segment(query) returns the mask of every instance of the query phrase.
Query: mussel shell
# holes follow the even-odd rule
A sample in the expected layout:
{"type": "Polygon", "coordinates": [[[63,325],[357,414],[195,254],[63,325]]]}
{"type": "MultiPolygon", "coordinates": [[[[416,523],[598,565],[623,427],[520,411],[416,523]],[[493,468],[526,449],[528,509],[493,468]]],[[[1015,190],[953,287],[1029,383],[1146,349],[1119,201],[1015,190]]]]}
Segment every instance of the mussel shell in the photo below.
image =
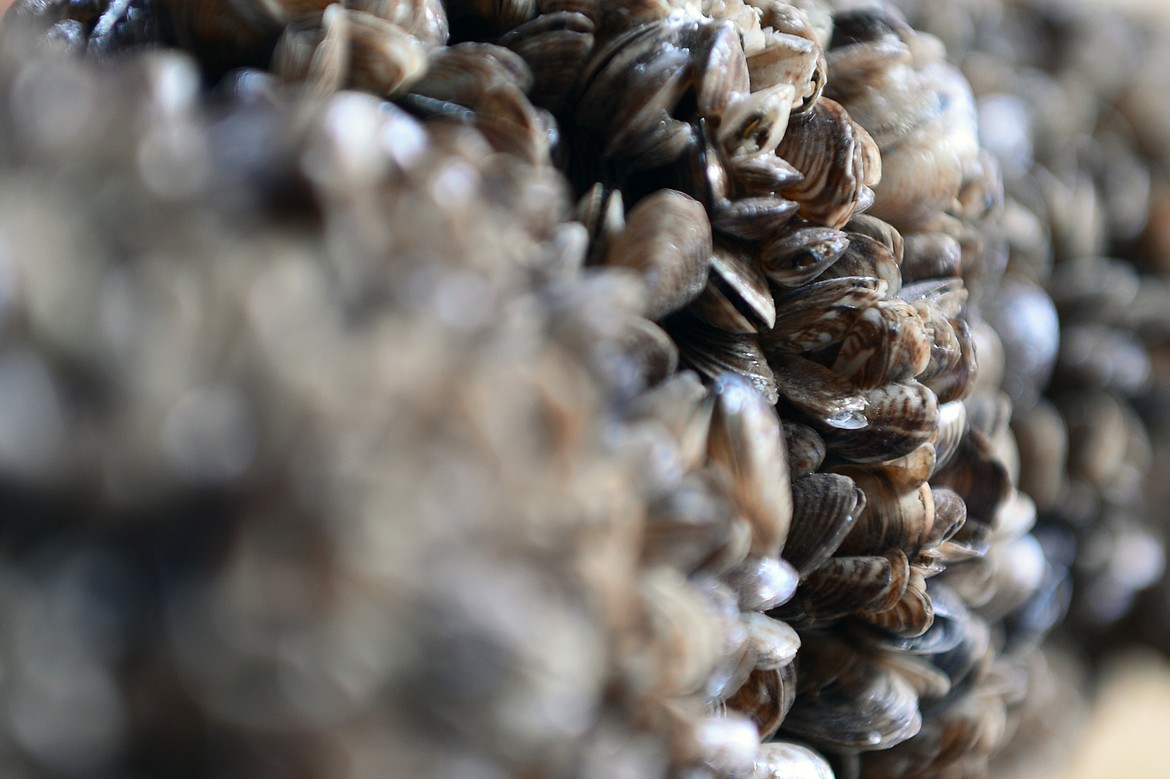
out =
{"type": "Polygon", "coordinates": [[[909,561],[904,553],[896,549],[879,556],[836,556],[803,578],[795,602],[804,619],[816,623],[824,623],[855,614],[884,612],[896,605],[906,590],[910,577],[909,561]]]}
{"type": "Polygon", "coordinates": [[[714,381],[727,372],[735,373],[745,378],[770,403],[775,403],[779,396],[775,375],[766,358],[757,337],[753,334],[738,334],[728,333],[710,326],[687,314],[683,313],[669,318],[663,324],[679,346],[681,362],[709,380],[714,381]]]}
{"type": "Polygon", "coordinates": [[[761,745],[750,779],[835,779],[833,770],[825,759],[809,748],[795,743],[780,741],[772,741],[761,745]]]}
{"type": "Polygon", "coordinates": [[[628,214],[624,230],[607,243],[603,260],[605,264],[631,268],[641,273],[648,292],[646,318],[657,320],[682,308],[699,296],[707,281],[712,246],[710,229],[705,210],[699,203],[683,193],[671,190],[661,190],[640,201],[628,214]]]}
{"type": "Polygon", "coordinates": [[[684,579],[679,572],[663,567],[657,567],[642,573],[638,582],[639,601],[642,607],[641,622],[646,640],[643,651],[635,658],[631,658],[631,667],[627,676],[636,689],[660,695],[683,695],[701,692],[724,649],[724,636],[718,631],[725,619],[701,591],[684,579]]]}
{"type": "Polygon", "coordinates": [[[882,554],[892,548],[900,549],[913,560],[932,533],[935,517],[932,489],[929,484],[907,485],[901,484],[880,466],[842,466],[837,470],[851,478],[866,495],[866,505],[837,551],[842,554],[859,555],[882,554]]]}
{"type": "Polygon", "coordinates": [[[792,665],[771,669],[755,669],[744,684],[726,703],[728,709],[749,716],[759,729],[760,740],[769,739],[779,728],[785,716],[792,707],[796,695],[795,671],[792,665]]]}
{"type": "MultiPolygon", "coordinates": [[[[632,399],[628,407],[628,418],[639,423],[652,423],[665,429],[675,443],[684,468],[695,471],[706,461],[710,420],[713,409],[713,402],[707,390],[692,371],[683,371],[674,374],[655,387],[639,394],[632,399]]],[[[704,470],[711,476],[716,475],[704,470]]]]}
{"type": "Polygon", "coordinates": [[[766,278],[747,252],[734,246],[716,243],[711,258],[711,273],[705,293],[712,293],[710,301],[699,311],[693,306],[691,310],[709,322],[730,332],[753,332],[772,328],[775,324],[776,312],[775,302],[766,278]]]}
{"type": "Polygon", "coordinates": [[[811,474],[819,468],[826,456],[826,447],[822,438],[809,426],[793,421],[786,421],[784,426],[790,471],[794,478],[811,474]]]}
{"type": "Polygon", "coordinates": [[[843,641],[826,635],[810,633],[804,636],[802,650],[798,662],[798,680],[796,701],[785,720],[784,729],[814,744],[836,751],[854,752],[886,749],[915,735],[921,727],[922,721],[916,690],[903,676],[888,669],[843,641]]]}
{"type": "Polygon", "coordinates": [[[777,32],[769,37],[764,48],[749,55],[745,61],[750,78],[750,85],[753,92],[779,84],[788,84],[797,88],[795,97],[801,104],[805,101],[817,68],[819,59],[823,58],[823,53],[815,41],[801,36],[777,32]]]}
{"type": "Polygon", "coordinates": [[[759,257],[760,265],[771,280],[784,287],[798,287],[814,280],[841,257],[850,244],[848,236],[841,231],[825,227],[798,227],[775,235],[761,244],[759,257]]]}
{"type": "Polygon", "coordinates": [[[845,226],[844,230],[852,236],[860,235],[875,240],[887,249],[892,257],[895,264],[901,267],[904,261],[904,240],[902,234],[889,223],[867,214],[856,214],[845,226]]]}
{"type": "Polygon", "coordinates": [[[446,44],[449,33],[446,13],[441,0],[345,0],[345,6],[350,9],[365,12],[383,19],[403,29],[427,44],[438,46],[446,44]]]}
{"type": "Polygon", "coordinates": [[[715,402],[709,437],[709,455],[711,462],[725,469],[731,478],[741,509],[753,524],[753,551],[758,555],[775,556],[783,545],[789,531],[793,512],[786,450],[780,421],[773,406],[747,379],[733,373],[720,376],[711,388],[715,402]]]}
{"type": "Polygon", "coordinates": [[[773,154],[750,156],[729,161],[728,170],[737,194],[744,197],[773,196],[801,181],[804,175],[786,160],[773,154]]]}
{"type": "Polygon", "coordinates": [[[896,295],[902,284],[902,277],[899,265],[894,255],[885,244],[867,236],[847,233],[850,243],[848,248],[825,272],[820,278],[826,279],[841,277],[862,277],[878,279],[886,283],[889,295],[896,295]]]}
{"type": "Polygon", "coordinates": [[[730,236],[748,241],[762,240],[773,234],[791,219],[797,209],[796,203],[777,196],[769,196],[748,197],[723,201],[715,207],[712,219],[712,225],[715,230],[730,236]]]}
{"type": "Polygon", "coordinates": [[[194,54],[206,68],[216,74],[241,66],[262,66],[266,64],[283,29],[291,20],[306,14],[321,13],[332,0],[281,0],[272,3],[254,2],[232,2],[228,0],[189,0],[185,2],[168,2],[167,6],[175,39],[183,49],[194,54]]]}
{"type": "Polygon", "coordinates": [[[776,149],[776,153],[788,161],[804,175],[801,182],[783,191],[784,196],[800,203],[798,215],[810,223],[839,228],[849,221],[856,207],[862,188],[866,183],[865,159],[861,156],[862,130],[852,122],[844,108],[834,101],[824,98],[819,100],[807,111],[793,115],[789,120],[787,131],[776,149]]]}
{"type": "Polygon", "coordinates": [[[271,64],[272,71],[285,82],[303,83],[314,93],[322,96],[331,94],[344,86],[347,79],[351,54],[351,33],[348,15],[342,5],[331,5],[320,15],[305,15],[294,20],[285,27],[276,45],[271,64]]]}
{"type": "Polygon", "coordinates": [[[927,593],[925,581],[921,572],[913,566],[910,570],[909,580],[899,600],[890,608],[860,615],[864,620],[873,624],[890,633],[908,637],[922,636],[931,626],[934,618],[932,601],[927,593]]]}
{"type": "Polygon", "coordinates": [[[854,434],[868,426],[870,407],[866,394],[856,388],[846,379],[825,366],[800,356],[779,354],[772,356],[778,393],[807,416],[810,424],[820,432],[829,448],[833,450],[835,437],[829,431],[854,434]]]}
{"type": "Polygon", "coordinates": [[[777,314],[773,329],[761,334],[762,343],[768,353],[791,354],[822,349],[837,343],[846,336],[861,312],[884,297],[886,288],[885,282],[870,278],[852,277],[817,281],[775,298],[777,314]]]}
{"type": "Polygon", "coordinates": [[[968,429],[953,459],[932,478],[933,483],[951,488],[962,497],[967,507],[969,520],[973,519],[988,525],[992,523],[1001,505],[1011,496],[1011,478],[1001,460],[997,457],[987,436],[977,430],[968,429]]]}
{"type": "MultiPolygon", "coordinates": [[[[834,425],[825,418],[812,418],[811,422],[822,434],[831,452],[854,462],[876,462],[902,457],[932,439],[938,426],[938,401],[933,391],[917,381],[909,380],[888,384],[875,389],[859,392],[863,403],[861,409],[865,424],[857,427],[834,425]]],[[[855,390],[848,398],[851,403],[858,395],[855,390]]]]}
{"type": "MultiPolygon", "coordinates": [[[[758,92],[735,95],[725,108],[716,136],[721,150],[732,163],[741,158],[771,154],[783,142],[789,121],[789,115],[796,90],[792,85],[779,84],[758,92]]],[[[799,169],[800,165],[786,155],[781,154],[799,169]]]]}
{"type": "Polygon", "coordinates": [[[417,38],[401,28],[374,15],[355,11],[347,13],[350,26],[350,57],[347,87],[385,97],[398,93],[409,87],[427,68],[428,60],[426,46],[417,38]]]}
{"type": "Polygon", "coordinates": [[[795,659],[800,646],[799,634],[787,624],[758,612],[748,612],[743,614],[743,619],[747,625],[749,640],[757,669],[766,670],[778,669],[791,664],[795,659]]]}
{"type": "Polygon", "coordinates": [[[958,239],[941,232],[930,231],[911,233],[904,236],[904,259],[902,265],[902,273],[905,280],[909,282],[937,278],[958,277],[961,271],[962,249],[958,239]]]}
{"type": "Polygon", "coordinates": [[[832,473],[813,473],[793,480],[792,486],[794,506],[793,521],[783,554],[802,576],[816,570],[835,553],[865,507],[866,495],[848,476],[832,473]]]}
{"type": "Polygon", "coordinates": [[[925,369],[931,356],[930,343],[926,329],[915,308],[908,303],[892,298],[880,302],[862,312],[841,344],[831,368],[862,389],[874,389],[885,384],[915,377],[925,369]]]}
{"type": "Polygon", "coordinates": [[[1047,400],[1042,400],[1030,408],[1016,410],[1012,420],[1012,430],[1017,443],[1022,466],[1019,481],[1019,488],[1032,497],[1041,512],[1056,506],[1067,480],[1068,429],[1063,418],[1052,403],[1047,400]]]}
{"type": "Polygon", "coordinates": [[[629,360],[643,387],[652,387],[677,372],[679,356],[677,347],[668,334],[657,325],[641,317],[630,317],[618,337],[617,342],[623,353],[629,360]]]}
{"type": "MultiPolygon", "coordinates": [[[[675,488],[651,501],[648,506],[641,554],[644,566],[669,565],[685,573],[690,573],[704,568],[732,545],[736,535],[733,523],[744,522],[736,516],[734,503],[720,479],[713,478],[701,470],[686,475],[675,488]]],[[[741,552],[746,555],[747,547],[745,543],[741,552]]]]}
{"type": "Polygon", "coordinates": [[[528,94],[534,103],[555,113],[564,106],[587,62],[594,45],[594,23],[584,14],[571,12],[558,12],[543,14],[517,27],[499,39],[499,43],[520,55],[532,70],[534,83],[528,94]]]}

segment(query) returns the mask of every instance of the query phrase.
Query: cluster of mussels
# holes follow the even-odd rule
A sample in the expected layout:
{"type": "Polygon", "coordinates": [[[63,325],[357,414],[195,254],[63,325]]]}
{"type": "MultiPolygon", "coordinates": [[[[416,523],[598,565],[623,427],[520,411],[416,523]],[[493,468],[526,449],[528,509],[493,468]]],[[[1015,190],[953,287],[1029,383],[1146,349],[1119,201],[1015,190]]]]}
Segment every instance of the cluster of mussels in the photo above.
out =
{"type": "MultiPolygon", "coordinates": [[[[1166,345],[1170,294],[1098,257],[1109,229],[1144,228],[1108,194],[1146,181],[1147,209],[1166,203],[1120,130],[1082,150],[1000,120],[1059,124],[1072,105],[1097,111],[1074,69],[1058,100],[1051,82],[1023,79],[1049,101],[995,95],[979,101],[941,41],[972,59],[1005,15],[924,4],[906,11],[941,37],[918,31],[889,3],[822,0],[17,0],[0,31],[0,526],[1,684],[11,714],[0,728],[0,761],[6,776],[494,777],[981,777],[1012,741],[1036,736],[1037,708],[1067,702],[1054,678],[1069,670],[1043,646],[1079,582],[1127,601],[1162,572],[1155,533],[1130,521],[1152,453],[1135,397],[1159,358],[1139,338],[1166,345]],[[1144,551],[1144,570],[1113,561],[1144,551]]],[[[1049,55],[1020,42],[1016,57],[1049,55]]]]}

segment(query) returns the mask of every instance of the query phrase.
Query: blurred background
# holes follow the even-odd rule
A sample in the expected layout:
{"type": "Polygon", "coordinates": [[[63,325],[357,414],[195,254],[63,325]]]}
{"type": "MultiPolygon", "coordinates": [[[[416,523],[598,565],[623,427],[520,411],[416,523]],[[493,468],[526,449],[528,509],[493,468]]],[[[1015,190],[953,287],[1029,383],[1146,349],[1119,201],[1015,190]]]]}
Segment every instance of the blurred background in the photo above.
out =
{"type": "MultiPolygon", "coordinates": [[[[1045,779],[1086,779],[1107,776],[1123,776],[1132,779],[1161,779],[1170,774],[1170,671],[1170,661],[1154,652],[1135,652],[1111,662],[1105,672],[1100,696],[1089,716],[1088,725],[1078,737],[1068,744],[1063,766],[1044,774],[1045,779]]],[[[1162,0],[1081,0],[1087,5],[1099,7],[1105,13],[1122,8],[1146,15],[1155,23],[1170,30],[1170,4],[1162,0]]]]}

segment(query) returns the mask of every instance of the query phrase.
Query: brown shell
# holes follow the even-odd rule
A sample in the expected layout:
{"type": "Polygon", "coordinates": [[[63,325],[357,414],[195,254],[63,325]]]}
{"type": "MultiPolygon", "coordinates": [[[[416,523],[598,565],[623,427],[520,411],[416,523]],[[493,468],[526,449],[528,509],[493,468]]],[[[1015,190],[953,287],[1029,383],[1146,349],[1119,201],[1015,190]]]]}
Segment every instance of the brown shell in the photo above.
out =
{"type": "Polygon", "coordinates": [[[575,108],[578,127],[597,136],[602,144],[604,156],[621,158],[623,164],[639,168],[675,162],[691,142],[690,125],[671,117],[676,105],[692,84],[693,72],[690,50],[676,46],[674,28],[660,22],[628,30],[593,52],[580,81],[584,88],[575,108]]]}
{"type": "Polygon", "coordinates": [[[864,403],[864,426],[852,428],[829,424],[824,420],[813,419],[832,452],[855,462],[878,462],[903,456],[931,440],[938,425],[938,402],[935,395],[929,388],[914,380],[889,384],[860,393],[864,403]]]}
{"type": "Polygon", "coordinates": [[[643,651],[629,661],[631,666],[627,677],[640,692],[661,695],[681,695],[698,693],[702,690],[712,670],[724,651],[724,635],[719,631],[722,619],[705,595],[684,579],[681,574],[669,568],[658,567],[642,573],[637,584],[642,612],[639,616],[641,629],[646,637],[643,651]]]}
{"type": "MultiPolygon", "coordinates": [[[[789,115],[796,89],[790,84],[779,84],[757,92],[734,95],[724,110],[716,135],[716,139],[722,152],[733,162],[740,158],[773,153],[786,135],[789,123],[789,115]]],[[[790,159],[799,170],[800,165],[790,159]]]]}
{"type": "Polygon", "coordinates": [[[903,264],[905,247],[903,235],[890,224],[869,214],[855,214],[844,229],[852,235],[863,235],[880,243],[889,251],[894,261],[900,268],[903,264]]]}
{"type": "Polygon", "coordinates": [[[630,419],[642,422],[649,422],[660,426],[668,432],[675,444],[684,467],[687,471],[697,469],[706,461],[710,420],[713,409],[713,402],[707,390],[693,372],[685,371],[671,376],[657,386],[640,394],[631,401],[629,409],[630,419]]]}
{"type": "Polygon", "coordinates": [[[657,325],[641,317],[629,317],[616,340],[624,354],[630,359],[644,386],[654,386],[675,373],[678,367],[678,349],[668,334],[657,325]]]}
{"type": "Polygon", "coordinates": [[[777,316],[772,330],[761,334],[762,343],[769,353],[790,354],[821,349],[839,342],[846,336],[861,312],[883,298],[886,288],[884,283],[872,278],[850,277],[818,281],[778,297],[776,301],[777,316]]]}
{"type": "Polygon", "coordinates": [[[807,475],[816,471],[822,463],[826,455],[826,446],[819,434],[809,426],[793,421],[786,421],[784,426],[790,470],[794,477],[807,475]]]}
{"type": "Polygon", "coordinates": [[[835,779],[833,769],[825,759],[811,749],[792,742],[776,741],[761,744],[751,779],[789,779],[794,776],[803,779],[835,779]]]}
{"type": "MultiPolygon", "coordinates": [[[[958,346],[958,359],[953,364],[938,372],[931,375],[929,366],[922,379],[923,383],[934,391],[941,403],[964,399],[970,395],[975,386],[978,370],[974,338],[966,320],[957,318],[948,320],[958,346]]],[[[934,333],[936,340],[940,331],[936,329],[934,333]]]]}
{"type": "Polygon", "coordinates": [[[849,237],[841,231],[825,227],[798,227],[775,235],[761,244],[759,257],[760,265],[771,280],[784,287],[797,287],[812,281],[834,263],[849,246],[849,237]]]}
{"type": "Polygon", "coordinates": [[[672,190],[660,190],[642,200],[628,213],[624,230],[607,243],[603,259],[604,264],[630,268],[640,273],[647,288],[646,317],[656,320],[682,308],[699,296],[707,281],[712,248],[710,227],[703,206],[685,194],[672,190]]]}
{"type": "Polygon", "coordinates": [[[909,581],[900,599],[890,609],[860,615],[865,620],[895,635],[906,637],[917,637],[925,633],[931,626],[934,620],[933,605],[930,597],[926,591],[926,583],[921,571],[912,567],[910,571],[909,581]]]}
{"type": "Polygon", "coordinates": [[[774,557],[753,554],[748,556],[742,563],[724,574],[723,580],[736,596],[740,611],[762,611],[774,608],[788,601],[796,590],[799,576],[789,563],[774,557]]]}
{"type": "Polygon", "coordinates": [[[873,389],[885,384],[915,377],[925,369],[931,355],[930,344],[926,330],[914,307],[903,301],[892,298],[880,302],[862,312],[841,344],[832,368],[861,389],[873,389]]]}
{"type": "Polygon", "coordinates": [[[176,40],[181,47],[194,53],[213,69],[221,71],[245,65],[263,66],[263,60],[290,21],[304,15],[321,14],[334,0],[277,0],[273,2],[233,2],[229,0],[187,0],[167,3],[176,40]]]}
{"type": "Polygon", "coordinates": [[[735,373],[743,377],[772,404],[779,398],[775,374],[768,363],[757,337],[753,334],[736,334],[724,332],[688,315],[671,317],[664,325],[679,346],[682,364],[690,367],[710,381],[714,381],[727,372],[735,373]]]}
{"type": "Polygon", "coordinates": [[[351,33],[348,15],[340,4],[328,6],[322,14],[301,16],[287,25],[280,36],[273,54],[271,70],[284,81],[305,84],[311,92],[324,96],[341,89],[347,80],[351,53],[351,33]]]}
{"type": "Polygon", "coordinates": [[[802,180],[804,175],[787,161],[773,154],[768,154],[741,158],[729,161],[728,166],[729,175],[738,195],[743,197],[774,196],[802,180]]]}
{"type": "Polygon", "coordinates": [[[806,415],[832,449],[833,445],[826,430],[856,432],[868,426],[870,407],[865,394],[855,388],[843,377],[823,365],[796,355],[773,355],[772,362],[775,367],[775,379],[778,392],[806,415]]]}
{"type": "Polygon", "coordinates": [[[731,478],[742,511],[753,524],[753,553],[772,556],[778,554],[788,534],[792,518],[792,498],[783,432],[774,407],[744,378],[735,373],[718,377],[712,388],[715,401],[709,436],[709,459],[727,471],[731,478]]]}
{"type": "Polygon", "coordinates": [[[381,96],[389,96],[402,90],[422,74],[427,65],[426,47],[420,40],[400,27],[373,14],[347,9],[336,3],[322,13],[299,17],[286,27],[277,44],[273,57],[272,67],[275,73],[287,81],[307,83],[314,93],[325,94],[344,88],[366,91],[381,96]]]}
{"type": "Polygon", "coordinates": [[[935,450],[935,472],[947,465],[954,456],[967,429],[967,406],[961,401],[950,401],[939,404],[939,425],[938,430],[932,442],[935,450]]]}
{"type": "Polygon", "coordinates": [[[852,216],[867,178],[866,163],[873,160],[863,149],[862,130],[852,122],[844,108],[834,101],[825,98],[816,102],[810,110],[792,116],[785,134],[775,152],[788,161],[804,175],[801,182],[783,191],[784,196],[801,204],[797,215],[810,222],[836,228],[842,227],[852,216]]]}
{"type": "Polygon", "coordinates": [[[904,278],[908,281],[914,281],[935,278],[956,277],[960,275],[962,259],[962,247],[957,239],[942,232],[932,231],[912,233],[904,236],[905,252],[902,268],[904,278]]]}
{"type": "Polygon", "coordinates": [[[758,726],[760,739],[769,739],[777,730],[794,703],[796,692],[795,668],[790,665],[779,668],[771,669],[755,669],[744,684],[726,703],[728,709],[747,715],[758,726]]]}
{"type": "Polygon", "coordinates": [[[836,637],[811,633],[803,637],[796,701],[785,720],[785,729],[819,747],[849,752],[886,749],[911,737],[919,731],[922,721],[916,690],[902,675],[884,666],[875,658],[836,637]]]}
{"type": "Polygon", "coordinates": [[[800,638],[796,631],[787,624],[758,612],[746,612],[742,616],[748,630],[749,642],[757,669],[768,670],[777,669],[791,664],[795,658],[800,647],[800,638]]]}
{"type": "Polygon", "coordinates": [[[428,64],[426,47],[418,38],[394,24],[371,14],[354,11],[348,13],[351,41],[349,69],[346,87],[382,96],[389,96],[401,92],[423,73],[428,64]]]}
{"type": "Polygon", "coordinates": [[[812,39],[796,35],[778,32],[769,36],[764,48],[748,56],[746,62],[752,91],[757,91],[779,84],[789,84],[796,88],[794,98],[799,106],[811,97],[812,85],[818,66],[824,55],[819,45],[812,39]]]}
{"type": "Polygon", "coordinates": [[[866,495],[866,505],[839,549],[840,554],[855,555],[882,554],[893,548],[901,549],[910,559],[916,556],[932,533],[935,519],[935,511],[931,487],[925,483],[915,486],[902,486],[881,467],[843,466],[838,470],[843,474],[849,476],[866,495]]]}
{"type": "Polygon", "coordinates": [[[965,501],[968,514],[968,521],[964,533],[971,528],[972,520],[990,526],[1003,502],[1010,496],[1012,487],[1010,476],[1000,459],[994,453],[991,443],[985,435],[979,431],[968,428],[952,460],[931,478],[934,484],[951,488],[965,501]]]}
{"type": "Polygon", "coordinates": [[[847,233],[850,241],[849,247],[835,263],[825,271],[822,278],[851,277],[863,277],[879,279],[886,283],[889,295],[896,295],[902,286],[902,277],[900,268],[894,255],[885,244],[867,236],[847,233]]]}
{"type": "Polygon", "coordinates": [[[1019,450],[1022,465],[1018,487],[1033,498],[1042,512],[1055,506],[1065,486],[1067,478],[1068,431],[1064,420],[1050,401],[1042,400],[1030,408],[1017,411],[1012,420],[1012,428],[1019,450]]]}
{"type": "MultiPolygon", "coordinates": [[[[691,573],[726,558],[727,553],[735,554],[737,536],[735,523],[747,524],[735,514],[735,506],[722,481],[701,470],[686,475],[675,488],[655,499],[648,505],[642,545],[642,560],[645,565],[670,565],[685,573],[691,573]]],[[[745,542],[740,553],[740,559],[749,551],[745,542]]],[[[750,537],[750,533],[743,533],[744,538],[750,537]]]]}
{"type": "Polygon", "coordinates": [[[935,302],[927,300],[918,300],[913,303],[930,339],[930,358],[926,367],[919,376],[920,380],[925,381],[954,368],[962,358],[962,346],[950,318],[946,316],[935,302]]]}
{"type": "Polygon", "coordinates": [[[803,618],[812,623],[820,623],[839,619],[853,614],[876,613],[888,610],[897,604],[906,590],[910,577],[910,566],[906,554],[894,548],[881,556],[843,556],[833,557],[815,571],[803,578],[796,602],[803,613],[803,618]]]}
{"type": "Polygon", "coordinates": [[[533,71],[533,85],[528,95],[534,103],[554,112],[558,112],[574,88],[594,46],[594,24],[586,15],[570,12],[545,13],[519,26],[500,38],[499,44],[519,54],[533,71]]]}
{"type": "Polygon", "coordinates": [[[711,274],[703,294],[691,307],[691,311],[709,323],[726,331],[745,333],[769,329],[775,325],[776,310],[774,299],[766,278],[747,251],[734,246],[716,243],[711,257],[711,274]]]}
{"type": "Polygon", "coordinates": [[[792,527],[783,554],[802,576],[816,570],[835,553],[865,507],[867,497],[848,476],[834,473],[814,473],[794,480],[792,485],[794,508],[792,527]]]}
{"type": "Polygon", "coordinates": [[[758,91],[750,88],[748,67],[738,32],[733,24],[698,25],[695,48],[695,97],[699,114],[706,117],[722,118],[730,103],[750,91],[758,91]]]}
{"type": "Polygon", "coordinates": [[[770,195],[729,200],[725,200],[715,205],[712,220],[713,229],[733,237],[751,241],[762,240],[773,234],[789,221],[796,211],[798,204],[780,197],[770,195]]]}

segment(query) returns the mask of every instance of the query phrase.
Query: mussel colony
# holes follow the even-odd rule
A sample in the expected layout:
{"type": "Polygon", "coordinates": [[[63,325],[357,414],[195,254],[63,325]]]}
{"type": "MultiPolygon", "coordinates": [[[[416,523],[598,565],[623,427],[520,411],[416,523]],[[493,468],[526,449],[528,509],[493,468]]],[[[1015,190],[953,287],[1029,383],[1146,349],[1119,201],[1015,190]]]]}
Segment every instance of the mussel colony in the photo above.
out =
{"type": "Polygon", "coordinates": [[[0,682],[5,702],[0,758],[5,777],[683,777],[796,778],[1004,776],[1072,734],[1094,659],[1132,639],[1170,648],[1170,601],[1159,516],[1170,453],[1170,105],[1155,27],[1057,2],[808,0],[17,0],[0,27],[0,682]]]}

